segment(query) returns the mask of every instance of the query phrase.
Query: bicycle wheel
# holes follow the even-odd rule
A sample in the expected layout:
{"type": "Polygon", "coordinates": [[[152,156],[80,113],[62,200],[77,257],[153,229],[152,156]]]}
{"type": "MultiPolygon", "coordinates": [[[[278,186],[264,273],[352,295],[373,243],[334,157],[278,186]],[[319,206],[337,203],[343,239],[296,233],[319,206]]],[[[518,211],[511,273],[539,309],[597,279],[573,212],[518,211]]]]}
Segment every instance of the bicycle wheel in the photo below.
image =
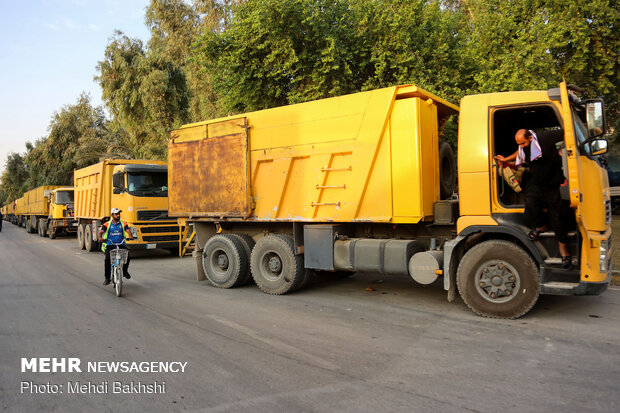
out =
{"type": "Polygon", "coordinates": [[[122,268],[119,266],[115,266],[114,270],[114,274],[115,288],[116,296],[118,297],[122,296],[122,285],[123,279],[122,268]]]}

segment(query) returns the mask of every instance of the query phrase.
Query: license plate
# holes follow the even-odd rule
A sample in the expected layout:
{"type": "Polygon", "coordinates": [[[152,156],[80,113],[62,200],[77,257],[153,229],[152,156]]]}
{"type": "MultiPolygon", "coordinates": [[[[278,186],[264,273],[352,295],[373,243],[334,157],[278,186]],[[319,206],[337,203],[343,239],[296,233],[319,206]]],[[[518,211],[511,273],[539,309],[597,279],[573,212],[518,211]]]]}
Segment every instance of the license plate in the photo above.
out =
{"type": "Polygon", "coordinates": [[[154,249],[156,248],[156,244],[147,244],[146,247],[148,249],[154,249]]]}
{"type": "Polygon", "coordinates": [[[78,225],[78,223],[73,223],[72,226],[77,227],[78,225]]]}

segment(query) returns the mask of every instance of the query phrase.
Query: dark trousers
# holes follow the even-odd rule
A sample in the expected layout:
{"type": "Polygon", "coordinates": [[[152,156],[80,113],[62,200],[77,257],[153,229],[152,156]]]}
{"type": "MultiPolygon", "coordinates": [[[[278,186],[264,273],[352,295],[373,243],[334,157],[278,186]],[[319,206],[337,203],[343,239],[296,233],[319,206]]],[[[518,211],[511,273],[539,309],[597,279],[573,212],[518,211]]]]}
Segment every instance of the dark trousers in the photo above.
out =
{"type": "Polygon", "coordinates": [[[533,228],[535,227],[539,228],[545,226],[546,224],[543,208],[547,208],[548,213],[549,225],[556,235],[557,240],[562,243],[567,243],[567,221],[568,217],[565,215],[560,193],[560,186],[548,187],[543,187],[530,183],[527,188],[525,204],[525,217],[527,225],[533,228]]]}
{"type": "MultiPolygon", "coordinates": [[[[113,245],[107,245],[105,251],[105,258],[104,262],[105,270],[104,268],[105,279],[109,280],[111,276],[111,265],[110,250],[117,248],[113,245]]],[[[128,255],[127,261],[123,266],[123,274],[128,274],[128,268],[130,259],[128,255]]],[[[118,249],[127,249],[126,245],[120,245],[118,249]]]]}

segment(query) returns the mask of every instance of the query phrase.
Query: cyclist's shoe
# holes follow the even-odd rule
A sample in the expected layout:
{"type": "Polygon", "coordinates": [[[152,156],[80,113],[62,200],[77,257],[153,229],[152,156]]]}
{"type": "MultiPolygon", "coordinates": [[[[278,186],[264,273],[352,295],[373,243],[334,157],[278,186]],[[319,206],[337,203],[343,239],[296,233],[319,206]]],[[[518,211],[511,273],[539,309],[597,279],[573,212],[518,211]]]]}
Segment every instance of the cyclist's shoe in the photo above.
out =
{"type": "Polygon", "coordinates": [[[125,273],[124,276],[126,279],[130,279],[131,277],[132,276],[128,273],[125,273]]]}
{"type": "Polygon", "coordinates": [[[106,285],[109,285],[111,281],[110,279],[105,279],[105,281],[103,283],[104,287],[106,285]]]}

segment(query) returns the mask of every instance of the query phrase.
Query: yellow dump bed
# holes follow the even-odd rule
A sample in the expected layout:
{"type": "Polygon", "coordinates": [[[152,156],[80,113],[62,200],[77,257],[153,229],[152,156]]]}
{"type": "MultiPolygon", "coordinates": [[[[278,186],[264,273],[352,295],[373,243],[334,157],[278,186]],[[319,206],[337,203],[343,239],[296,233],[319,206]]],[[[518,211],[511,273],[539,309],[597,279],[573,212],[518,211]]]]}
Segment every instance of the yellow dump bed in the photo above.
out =
{"type": "Polygon", "coordinates": [[[18,200],[17,208],[18,210],[17,214],[22,215],[31,215],[44,216],[49,214],[49,200],[44,196],[49,194],[52,190],[61,186],[45,185],[26,192],[23,197],[18,200]]]}
{"type": "Polygon", "coordinates": [[[290,221],[347,222],[360,221],[414,223],[432,216],[433,203],[439,199],[438,136],[438,119],[458,112],[458,107],[413,85],[404,85],[260,111],[187,125],[172,132],[169,142],[169,195],[170,215],[198,219],[239,219],[269,221],[290,221]]]}

